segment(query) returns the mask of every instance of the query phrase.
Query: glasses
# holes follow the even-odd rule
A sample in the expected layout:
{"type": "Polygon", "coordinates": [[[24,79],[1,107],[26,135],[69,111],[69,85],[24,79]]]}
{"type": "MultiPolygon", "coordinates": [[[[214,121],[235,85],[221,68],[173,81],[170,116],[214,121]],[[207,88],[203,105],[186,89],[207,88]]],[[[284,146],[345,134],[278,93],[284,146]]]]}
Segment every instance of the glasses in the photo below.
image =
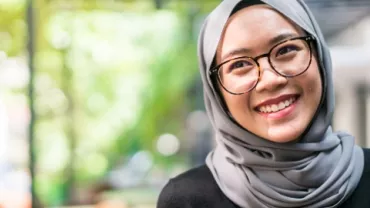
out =
{"type": "Polygon", "coordinates": [[[238,95],[246,93],[254,89],[260,79],[261,69],[257,59],[264,57],[268,57],[268,62],[274,71],[281,76],[289,78],[303,74],[310,66],[312,59],[312,53],[311,42],[315,40],[313,36],[306,36],[304,37],[297,37],[289,39],[279,43],[270,49],[268,53],[253,57],[244,56],[231,59],[226,61],[211,69],[209,74],[214,75],[217,73],[217,78],[224,89],[228,92],[232,94],[238,95]]]}

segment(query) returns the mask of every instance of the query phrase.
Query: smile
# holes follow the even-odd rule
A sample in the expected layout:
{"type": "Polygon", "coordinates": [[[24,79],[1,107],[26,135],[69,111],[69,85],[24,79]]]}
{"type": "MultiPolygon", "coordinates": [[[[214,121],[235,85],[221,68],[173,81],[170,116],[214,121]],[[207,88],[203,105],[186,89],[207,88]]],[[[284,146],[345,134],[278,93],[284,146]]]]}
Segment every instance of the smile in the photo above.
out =
{"type": "Polygon", "coordinates": [[[291,98],[284,101],[282,101],[277,104],[268,105],[262,106],[258,108],[259,111],[265,113],[277,112],[282,110],[288,107],[295,102],[296,98],[294,97],[291,98]]]}
{"type": "Polygon", "coordinates": [[[299,95],[295,94],[296,95],[291,94],[290,95],[286,95],[280,96],[276,98],[270,99],[259,104],[255,109],[257,111],[261,113],[267,114],[274,113],[281,111],[289,107],[295,103],[299,97],[299,95]]]}

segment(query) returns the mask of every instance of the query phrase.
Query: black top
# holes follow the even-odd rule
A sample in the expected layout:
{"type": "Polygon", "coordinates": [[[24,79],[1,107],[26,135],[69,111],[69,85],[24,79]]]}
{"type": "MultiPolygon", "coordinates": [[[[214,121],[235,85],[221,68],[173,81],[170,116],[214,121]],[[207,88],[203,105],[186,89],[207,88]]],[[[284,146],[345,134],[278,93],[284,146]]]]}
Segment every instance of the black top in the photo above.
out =
{"type": "MultiPolygon", "coordinates": [[[[163,189],[159,197],[157,204],[157,208],[239,208],[235,204],[226,197],[218,186],[207,166],[205,165],[190,170],[170,180],[163,189]]],[[[365,163],[364,170],[358,186],[348,200],[339,206],[341,208],[370,208],[370,149],[364,149],[365,163]]]]}

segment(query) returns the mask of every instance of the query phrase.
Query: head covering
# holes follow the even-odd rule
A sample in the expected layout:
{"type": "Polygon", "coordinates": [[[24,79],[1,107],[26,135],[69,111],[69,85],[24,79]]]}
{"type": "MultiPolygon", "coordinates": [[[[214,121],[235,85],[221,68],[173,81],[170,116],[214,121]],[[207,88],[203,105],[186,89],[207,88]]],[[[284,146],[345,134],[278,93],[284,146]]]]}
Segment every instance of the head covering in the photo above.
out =
{"type": "Polygon", "coordinates": [[[318,109],[310,125],[297,142],[285,143],[275,143],[257,136],[237,124],[230,116],[223,106],[221,98],[209,75],[209,71],[215,58],[216,51],[225,25],[235,8],[241,1],[248,2],[248,0],[224,0],[206,19],[201,30],[198,45],[198,53],[201,75],[203,83],[206,109],[216,134],[217,147],[207,156],[206,163],[222,192],[234,203],[243,208],[276,207],[336,207],[348,198],[357,186],[362,174],[364,163],[363,149],[355,145],[353,136],[343,132],[332,132],[331,121],[334,109],[334,92],[332,78],[332,68],[331,59],[328,48],[318,25],[308,8],[302,0],[260,0],[288,18],[303,29],[317,40],[316,46],[318,63],[320,67],[323,87],[323,96],[318,109]]]}

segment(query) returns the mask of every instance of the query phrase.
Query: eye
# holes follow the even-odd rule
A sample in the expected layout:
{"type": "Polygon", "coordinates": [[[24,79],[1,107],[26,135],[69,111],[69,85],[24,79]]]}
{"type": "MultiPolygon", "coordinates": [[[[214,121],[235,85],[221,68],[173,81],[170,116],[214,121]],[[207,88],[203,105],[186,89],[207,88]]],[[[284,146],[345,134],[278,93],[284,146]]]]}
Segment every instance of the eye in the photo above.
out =
{"type": "Polygon", "coordinates": [[[285,46],[279,49],[277,53],[276,52],[276,57],[289,54],[290,53],[294,52],[299,51],[299,47],[295,45],[289,45],[285,46]]]}
{"type": "Polygon", "coordinates": [[[254,65],[250,62],[246,60],[239,60],[237,61],[236,61],[230,64],[232,65],[229,66],[229,70],[232,71],[230,70],[241,68],[253,66],[254,65]]]}

